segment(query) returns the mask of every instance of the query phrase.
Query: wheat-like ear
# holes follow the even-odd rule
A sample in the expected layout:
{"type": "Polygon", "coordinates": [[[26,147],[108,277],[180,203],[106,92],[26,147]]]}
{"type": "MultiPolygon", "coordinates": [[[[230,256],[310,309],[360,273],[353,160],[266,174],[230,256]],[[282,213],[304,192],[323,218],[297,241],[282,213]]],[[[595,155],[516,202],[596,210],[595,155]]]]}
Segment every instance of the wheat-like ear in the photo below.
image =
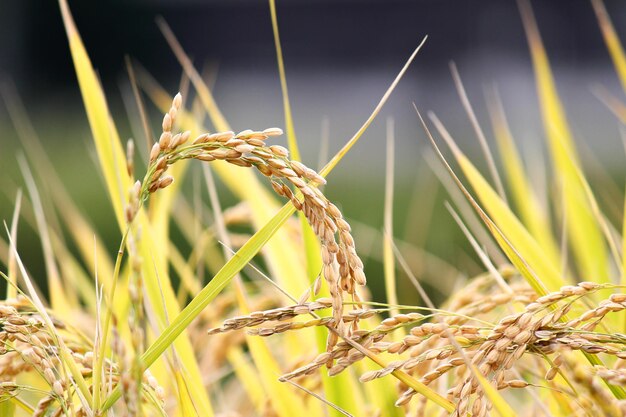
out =
{"type": "MultiPolygon", "coordinates": [[[[29,411],[33,416],[56,415],[89,415],[91,411],[70,402],[75,390],[74,383],[61,369],[64,365],[64,359],[60,353],[61,349],[66,349],[66,354],[70,355],[75,362],[78,370],[86,379],[93,375],[93,346],[86,342],[85,337],[71,325],[53,316],[48,317],[54,325],[54,330],[50,329],[45,320],[33,307],[28,299],[20,295],[16,298],[0,301],[0,380],[0,397],[5,401],[5,395],[12,395],[24,388],[20,383],[10,382],[23,375],[35,373],[40,375],[48,388],[43,397],[29,411]],[[70,414],[74,406],[74,414],[70,414]],[[58,332],[52,335],[51,331],[58,332]],[[62,339],[62,344],[57,343],[62,339]]],[[[144,390],[148,390],[159,401],[164,401],[163,390],[149,371],[145,371],[141,382],[144,390]]],[[[106,364],[107,378],[117,383],[120,379],[118,363],[107,359],[106,364]]]]}
{"type": "MultiPolygon", "coordinates": [[[[297,209],[303,212],[322,244],[323,276],[328,285],[333,302],[333,318],[337,329],[342,329],[343,295],[347,294],[355,301],[360,301],[357,288],[366,284],[362,261],[357,254],[350,227],[338,207],[327,199],[318,186],[326,183],[325,179],[315,171],[301,163],[290,159],[288,150],[279,145],[267,145],[265,141],[270,137],[282,135],[283,131],[279,128],[269,128],[261,131],[245,130],[236,134],[230,131],[199,135],[190,142],[190,131],[173,134],[172,129],[181,110],[182,98],[180,92],[174,97],[170,109],[164,116],[159,141],[153,145],[150,153],[148,169],[143,181],[135,183],[130,193],[130,202],[126,209],[127,220],[132,221],[142,203],[151,194],[170,185],[174,179],[165,174],[170,166],[180,160],[193,159],[208,162],[219,160],[245,168],[254,168],[270,180],[272,187],[276,193],[289,199],[297,209]]],[[[335,344],[336,336],[331,336],[329,348],[335,344]]]]}

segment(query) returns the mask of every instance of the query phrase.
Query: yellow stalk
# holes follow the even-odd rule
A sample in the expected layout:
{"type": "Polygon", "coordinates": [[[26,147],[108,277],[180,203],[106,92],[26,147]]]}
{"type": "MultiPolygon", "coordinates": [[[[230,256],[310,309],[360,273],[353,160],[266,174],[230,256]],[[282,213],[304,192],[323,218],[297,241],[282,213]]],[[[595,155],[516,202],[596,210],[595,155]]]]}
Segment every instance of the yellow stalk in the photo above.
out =
{"type": "Polygon", "coordinates": [[[365,122],[348,142],[340,150],[320,171],[320,175],[325,176],[339,163],[361,136],[373,121],[380,111],[412,62],[425,43],[428,37],[425,36],[417,47],[413,52],[399,73],[385,93],[371,114],[365,122]]]}
{"type": "MultiPolygon", "coordinates": [[[[383,248],[383,262],[385,287],[387,303],[393,306],[399,304],[397,294],[395,260],[392,247],[393,237],[393,201],[394,179],[394,123],[392,118],[387,118],[387,158],[386,163],[385,186],[384,219],[383,248]]],[[[390,308],[390,315],[394,316],[399,313],[398,308],[390,308]]],[[[403,329],[399,331],[401,335],[405,334],[403,329]]]]}
{"type": "MultiPolygon", "coordinates": [[[[511,261],[522,271],[528,271],[524,276],[538,293],[545,293],[549,290],[556,290],[566,284],[556,267],[545,255],[544,251],[524,227],[507,205],[491,187],[469,160],[456,145],[451,137],[437,118],[431,113],[431,118],[451,149],[455,158],[472,186],[486,211],[492,216],[495,222],[488,221],[487,226],[511,261]],[[493,229],[497,223],[497,228],[493,229]]],[[[458,179],[454,176],[455,180],[470,202],[476,209],[478,205],[472,202],[458,179]]],[[[443,162],[445,161],[431,136],[432,143],[443,162]]],[[[481,210],[477,212],[484,222],[487,216],[481,210]]],[[[453,173],[450,168],[449,173],[453,173]]]]}
{"type": "Polygon", "coordinates": [[[285,71],[277,19],[275,0],[269,0],[270,9],[275,47],[277,58],[277,62],[281,87],[283,103],[283,107],[285,114],[285,128],[288,144],[292,159],[300,161],[301,160],[296,137],[290,105],[285,71]]]}
{"type": "Polygon", "coordinates": [[[595,12],[606,44],[612,59],[623,88],[626,92],[626,55],[619,39],[604,5],[602,0],[591,0],[595,12]]]}
{"type": "Polygon", "coordinates": [[[41,199],[31,172],[24,158],[23,157],[18,159],[32,203],[43,251],[48,285],[50,293],[50,299],[52,308],[56,310],[60,317],[67,319],[73,315],[72,308],[77,307],[77,303],[73,287],[69,288],[63,282],[57,266],[50,236],[49,226],[46,220],[41,199]]]}
{"type": "Polygon", "coordinates": [[[124,206],[127,192],[131,184],[130,179],[125,168],[125,155],[121,147],[118,132],[112,124],[103,92],[74,22],[66,0],[59,0],[60,7],[79,84],[87,115],[100,161],[101,167],[113,206],[115,215],[120,225],[125,225],[124,206]]]}
{"type": "Polygon", "coordinates": [[[17,297],[17,272],[18,274],[16,259],[15,259],[17,236],[17,229],[19,221],[19,215],[21,206],[22,194],[21,190],[18,189],[13,215],[12,217],[10,233],[12,243],[9,249],[7,265],[7,273],[8,279],[7,286],[6,299],[13,299],[17,297]]]}
{"type": "Polygon", "coordinates": [[[253,366],[240,348],[229,347],[227,357],[233,368],[233,370],[237,376],[239,382],[241,383],[249,397],[251,403],[255,406],[257,413],[261,414],[266,404],[265,404],[267,396],[259,381],[258,374],[258,370],[253,366]]]}
{"type": "MultiPolygon", "coordinates": [[[[622,273],[620,283],[624,287],[626,284],[626,188],[625,191],[623,208],[622,231],[622,273]]],[[[626,316],[622,318],[622,323],[620,327],[622,332],[626,331],[626,316]]]]}
{"type": "Polygon", "coordinates": [[[503,110],[501,102],[494,88],[488,96],[489,113],[502,160],[507,162],[503,165],[515,205],[519,211],[521,218],[531,234],[537,241],[544,251],[546,255],[554,265],[558,265],[561,259],[557,245],[551,232],[551,227],[549,215],[539,202],[538,198],[530,183],[521,158],[516,147],[503,110]]]}
{"type": "Polygon", "coordinates": [[[187,376],[178,366],[174,371],[173,370],[178,394],[177,402],[178,408],[177,406],[176,414],[181,417],[195,416],[202,417],[198,413],[198,411],[194,405],[190,395],[187,376]]]}
{"type": "Polygon", "coordinates": [[[545,133],[549,141],[549,145],[556,172],[555,176],[562,180],[565,205],[564,209],[567,222],[569,242],[574,254],[582,279],[605,283],[610,282],[608,274],[608,259],[606,244],[603,237],[576,172],[579,168],[579,162],[565,115],[554,82],[547,55],[542,43],[528,0],[521,0],[519,3],[534,67],[545,133]]]}
{"type": "Polygon", "coordinates": [[[464,87],[459,73],[455,64],[451,62],[450,67],[455,85],[461,101],[476,134],[482,151],[485,158],[490,175],[492,178],[497,191],[502,200],[506,202],[506,194],[491,151],[487,142],[486,138],[475,114],[464,87]]]}

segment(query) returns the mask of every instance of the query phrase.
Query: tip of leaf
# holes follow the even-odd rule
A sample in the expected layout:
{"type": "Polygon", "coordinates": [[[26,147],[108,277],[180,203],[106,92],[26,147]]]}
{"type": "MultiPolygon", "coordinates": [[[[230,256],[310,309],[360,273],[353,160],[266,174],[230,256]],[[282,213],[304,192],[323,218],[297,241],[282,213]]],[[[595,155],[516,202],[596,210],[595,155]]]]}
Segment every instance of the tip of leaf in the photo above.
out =
{"type": "Polygon", "coordinates": [[[59,0],[59,4],[61,12],[62,17],[68,38],[73,36],[77,36],[78,34],[72,15],[66,0],[59,0]]]}

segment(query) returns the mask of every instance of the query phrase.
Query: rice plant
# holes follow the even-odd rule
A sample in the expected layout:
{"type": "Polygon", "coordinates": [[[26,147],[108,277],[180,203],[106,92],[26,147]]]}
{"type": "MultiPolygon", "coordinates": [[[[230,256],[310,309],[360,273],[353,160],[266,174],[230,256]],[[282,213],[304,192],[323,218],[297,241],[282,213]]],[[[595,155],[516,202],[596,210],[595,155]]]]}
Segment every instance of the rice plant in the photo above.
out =
{"type": "MultiPolygon", "coordinates": [[[[137,84],[163,114],[158,138],[142,153],[131,139],[124,146],[66,0],[59,3],[101,173],[119,234],[119,251],[110,254],[100,246],[99,232],[78,209],[32,131],[21,138],[30,151],[20,162],[29,203],[17,192],[13,218],[5,223],[6,238],[0,238],[7,292],[0,306],[0,416],[212,415],[321,416],[540,415],[613,416],[626,415],[625,231],[604,212],[583,170],[529,3],[519,2],[530,49],[555,186],[552,205],[542,204],[515,144],[496,90],[487,93],[491,126],[498,146],[494,155],[454,65],[453,80],[484,154],[488,175],[483,174],[465,154],[436,114],[414,110],[434,151],[432,163],[454,202],[445,206],[484,264],[485,273],[458,284],[441,305],[433,304],[392,236],[393,178],[393,124],[389,122],[385,222],[387,232],[382,233],[384,276],[370,279],[385,281],[387,303],[374,302],[366,287],[366,272],[350,225],[339,208],[342,201],[330,201],[323,190],[327,176],[358,141],[384,105],[426,39],[415,50],[361,128],[318,173],[302,163],[292,119],[274,1],[269,1],[283,95],[287,148],[271,143],[284,130],[274,127],[233,132],[207,86],[164,21],[159,24],[197,94],[194,103],[179,93],[172,96],[144,72],[138,73],[137,84]],[[38,229],[46,270],[46,280],[31,276],[17,249],[20,219],[38,229]],[[190,164],[199,164],[210,200],[211,222],[196,233],[203,220],[181,188],[190,164]],[[415,287],[424,305],[399,305],[396,290],[396,272],[401,271],[415,287]],[[215,176],[240,200],[235,206],[221,207],[215,176]],[[187,254],[172,240],[171,223],[175,223],[191,249],[187,254]],[[40,193],[42,178],[52,191],[45,205],[40,193]],[[210,118],[212,130],[201,124],[197,108],[210,118]],[[253,232],[243,236],[232,227],[244,224],[253,232]],[[45,280],[47,297],[37,285],[45,280]],[[496,161],[502,160],[503,174],[498,171],[496,161]]],[[[619,78],[626,89],[626,56],[601,0],[591,1],[619,78]]],[[[604,100],[623,125],[626,120],[617,100],[604,100]]],[[[13,101],[13,120],[28,120],[13,101]]]]}

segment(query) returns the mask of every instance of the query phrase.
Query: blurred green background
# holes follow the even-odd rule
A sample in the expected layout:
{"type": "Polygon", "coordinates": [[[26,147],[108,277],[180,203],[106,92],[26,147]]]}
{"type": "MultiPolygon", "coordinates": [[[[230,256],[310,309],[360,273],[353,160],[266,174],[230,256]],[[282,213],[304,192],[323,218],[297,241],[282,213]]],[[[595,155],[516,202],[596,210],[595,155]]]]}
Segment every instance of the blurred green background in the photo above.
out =
{"type": "MultiPolygon", "coordinates": [[[[350,138],[372,110],[415,46],[428,33],[428,42],[378,118],[352,152],[330,176],[327,195],[341,207],[354,226],[357,246],[367,260],[366,267],[374,293],[382,292],[380,233],[382,229],[385,167],[385,118],[394,117],[396,129],[394,235],[416,248],[413,267],[423,266],[422,249],[471,276],[484,270],[442,203],[449,199],[426,160],[433,157],[410,103],[435,112],[479,167],[483,165],[477,141],[455,91],[447,62],[455,60],[480,121],[491,141],[483,87],[496,83],[520,149],[532,166],[541,166],[544,145],[530,59],[516,1],[427,0],[355,1],[302,0],[297,2],[277,1],[277,7],[291,101],[304,162],[317,168],[326,128],[328,132],[330,156],[350,138]]],[[[135,138],[138,145],[144,141],[124,64],[126,54],[147,69],[172,95],[180,88],[181,69],[154,21],[160,15],[167,21],[189,55],[213,84],[215,97],[235,130],[283,127],[284,123],[268,5],[266,1],[138,1],[70,2],[76,23],[104,86],[117,125],[123,138],[135,138]]],[[[71,195],[101,232],[105,244],[113,254],[120,239],[104,190],[71,61],[57,3],[29,0],[3,3],[0,8],[0,83],[16,88],[35,129],[71,195]]],[[[605,172],[615,178],[613,183],[602,177],[601,202],[611,205],[611,185],[622,189],[624,158],[617,120],[593,93],[601,86],[624,99],[588,0],[532,2],[568,115],[592,180],[605,172]]],[[[0,101],[0,219],[9,223],[15,203],[15,192],[24,182],[16,160],[30,151],[21,145],[4,103],[0,101]]],[[[26,222],[21,222],[18,247],[26,264],[36,277],[45,274],[38,237],[26,222]]],[[[450,290],[450,281],[439,281],[448,272],[444,263],[428,261],[429,269],[419,271],[434,292],[450,290]]],[[[626,39],[626,3],[608,0],[606,4],[617,31],[626,39]]],[[[160,115],[145,96],[154,130],[158,130],[160,115]]],[[[401,301],[409,303],[416,297],[412,288],[401,286],[401,301]]],[[[193,178],[201,175],[196,165],[187,179],[187,192],[193,192],[193,178]]],[[[222,189],[223,204],[231,205],[235,199],[222,189]]]]}

